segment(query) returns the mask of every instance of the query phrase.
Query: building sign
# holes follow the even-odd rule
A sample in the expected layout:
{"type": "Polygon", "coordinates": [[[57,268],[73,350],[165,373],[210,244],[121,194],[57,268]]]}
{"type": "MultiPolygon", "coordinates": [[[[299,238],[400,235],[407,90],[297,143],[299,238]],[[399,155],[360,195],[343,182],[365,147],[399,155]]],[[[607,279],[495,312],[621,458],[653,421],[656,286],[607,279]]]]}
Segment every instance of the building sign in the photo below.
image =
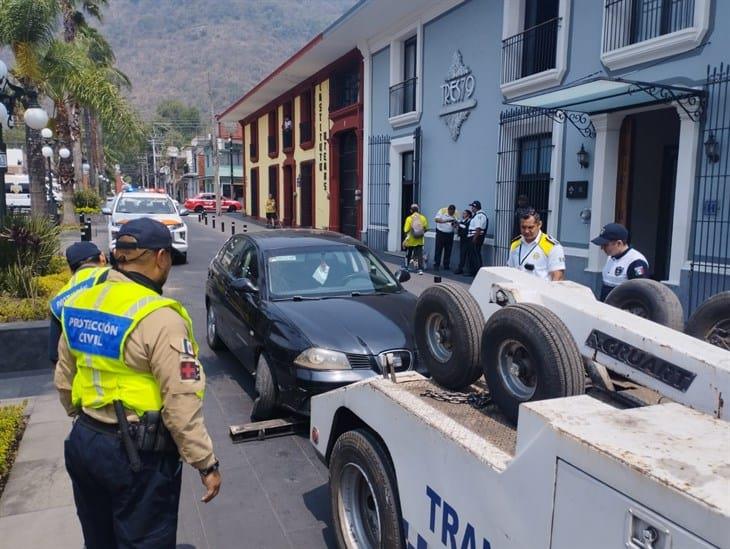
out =
{"type": "Polygon", "coordinates": [[[446,123],[453,141],[458,140],[461,127],[477,104],[474,94],[476,85],[475,78],[469,67],[464,64],[460,50],[456,50],[452,57],[452,62],[445,80],[441,86],[442,94],[442,107],[439,115],[446,123]]]}
{"type": "Polygon", "coordinates": [[[325,123],[328,123],[328,115],[324,111],[324,106],[322,84],[320,84],[315,88],[317,95],[317,120],[319,128],[318,159],[318,171],[320,172],[323,185],[323,189],[327,194],[328,190],[328,159],[327,132],[325,129],[325,123]]]}

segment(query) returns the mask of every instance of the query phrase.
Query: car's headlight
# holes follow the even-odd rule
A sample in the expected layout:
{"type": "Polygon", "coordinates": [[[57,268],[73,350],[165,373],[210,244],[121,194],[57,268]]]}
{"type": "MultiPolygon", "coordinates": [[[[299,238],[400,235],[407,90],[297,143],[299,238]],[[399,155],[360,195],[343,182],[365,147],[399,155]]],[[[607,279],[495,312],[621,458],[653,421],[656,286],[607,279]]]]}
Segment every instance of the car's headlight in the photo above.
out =
{"type": "Polygon", "coordinates": [[[297,366],[311,369],[324,370],[342,370],[351,368],[349,361],[344,353],[320,348],[309,348],[301,353],[294,361],[297,366]]]}
{"type": "Polygon", "coordinates": [[[172,224],[168,226],[170,230],[174,230],[181,229],[185,226],[184,225],[183,223],[175,223],[177,224],[172,224]]]}

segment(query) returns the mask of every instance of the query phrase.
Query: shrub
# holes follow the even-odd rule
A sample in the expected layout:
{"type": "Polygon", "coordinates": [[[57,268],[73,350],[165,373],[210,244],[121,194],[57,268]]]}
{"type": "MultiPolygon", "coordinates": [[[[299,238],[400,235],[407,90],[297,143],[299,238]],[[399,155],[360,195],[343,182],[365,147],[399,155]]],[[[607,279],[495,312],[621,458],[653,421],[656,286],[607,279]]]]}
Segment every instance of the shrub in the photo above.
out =
{"type": "Polygon", "coordinates": [[[3,290],[12,297],[21,298],[35,298],[39,296],[39,288],[37,280],[33,275],[32,267],[25,265],[19,265],[15,264],[8,267],[4,273],[3,278],[3,290]]]}
{"type": "Polygon", "coordinates": [[[89,208],[95,210],[99,210],[102,203],[101,197],[93,190],[85,189],[87,190],[79,190],[74,193],[74,205],[78,213],[83,213],[78,210],[84,208],[89,208]]]}
{"type": "Polygon", "coordinates": [[[44,320],[50,317],[50,312],[48,300],[44,298],[26,299],[21,299],[4,296],[0,296],[0,323],[25,321],[44,320]]]}
{"type": "Polygon", "coordinates": [[[60,255],[54,255],[49,263],[48,270],[48,274],[54,274],[63,273],[68,271],[68,265],[66,260],[64,256],[60,255]]]}
{"type": "Polygon", "coordinates": [[[84,207],[77,207],[75,208],[75,212],[77,215],[81,214],[88,215],[93,215],[98,214],[102,211],[98,208],[95,208],[83,206],[84,207]]]}
{"type": "Polygon", "coordinates": [[[20,405],[6,406],[0,407],[0,477],[4,476],[8,473],[14,448],[21,431],[23,424],[23,416],[26,402],[20,405]]]}
{"type": "Polygon", "coordinates": [[[59,247],[59,238],[60,230],[50,218],[41,216],[10,215],[6,217],[6,224],[0,235],[0,270],[11,265],[22,265],[30,268],[33,275],[43,275],[48,273],[50,264],[59,247]]]}
{"type": "Polygon", "coordinates": [[[37,277],[35,280],[37,284],[38,296],[49,299],[57,294],[69,280],[71,276],[70,270],[66,269],[64,272],[37,277]]]}

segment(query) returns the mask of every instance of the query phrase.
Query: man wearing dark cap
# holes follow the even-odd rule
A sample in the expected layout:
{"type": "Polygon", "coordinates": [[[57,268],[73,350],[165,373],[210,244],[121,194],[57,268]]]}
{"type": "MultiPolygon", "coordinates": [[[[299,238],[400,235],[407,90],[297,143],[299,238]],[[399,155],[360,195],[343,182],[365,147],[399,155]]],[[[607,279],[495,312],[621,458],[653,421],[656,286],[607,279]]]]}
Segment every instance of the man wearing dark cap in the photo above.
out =
{"type": "Polygon", "coordinates": [[[74,294],[105,280],[109,270],[106,266],[106,258],[94,243],[86,241],[73,243],[66,249],[66,257],[72,276],[65,286],[50,300],[51,318],[49,329],[49,358],[54,365],[58,359],[58,344],[61,333],[61,310],[65,301],[74,294]]]}
{"type": "Polygon", "coordinates": [[[181,458],[199,471],[206,492],[201,501],[208,502],[219,493],[221,479],[211,440],[204,424],[202,407],[205,379],[189,314],[179,302],[162,296],[162,288],[170,272],[172,239],[169,230],[158,221],[144,218],[128,221],[120,230],[114,252],[117,268],[110,271],[106,281],[69,297],[62,309],[63,334],[54,380],[67,413],[77,418],[65,443],[65,463],[72,481],[74,497],[87,548],[126,547],[175,548],[181,480],[181,458]]]}
{"type": "Polygon", "coordinates": [[[469,223],[467,236],[468,236],[470,246],[467,250],[467,276],[475,276],[483,264],[481,252],[483,243],[485,239],[488,226],[488,219],[486,213],[482,210],[480,201],[476,200],[469,204],[473,215],[469,223]]]}
{"type": "Polygon", "coordinates": [[[608,257],[602,273],[602,286],[600,296],[600,301],[605,301],[610,291],[624,282],[631,279],[649,277],[649,266],[646,257],[628,244],[629,238],[629,232],[623,225],[616,223],[610,223],[603,227],[599,235],[590,242],[599,246],[608,257]]]}

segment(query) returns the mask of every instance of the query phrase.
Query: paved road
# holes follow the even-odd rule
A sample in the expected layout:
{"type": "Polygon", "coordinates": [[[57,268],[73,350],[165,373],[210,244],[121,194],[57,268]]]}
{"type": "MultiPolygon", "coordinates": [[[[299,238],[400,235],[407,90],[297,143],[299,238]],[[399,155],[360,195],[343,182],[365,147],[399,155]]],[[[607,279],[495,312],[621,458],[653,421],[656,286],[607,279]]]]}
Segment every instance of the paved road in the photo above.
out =
{"type": "MultiPolygon", "coordinates": [[[[185,468],[181,501],[178,543],[198,548],[239,547],[273,548],[334,546],[330,523],[330,512],[326,469],[318,460],[306,437],[288,437],[236,445],[231,444],[227,431],[229,425],[250,422],[254,381],[229,352],[214,353],[206,346],[204,295],[208,264],[230,233],[227,218],[225,233],[199,223],[196,216],[191,216],[187,222],[190,233],[188,264],[174,267],[165,289],[166,294],[181,301],[191,314],[201,349],[201,360],[207,370],[208,382],[204,411],[207,424],[220,459],[224,484],[220,495],[209,505],[199,502],[204,490],[197,475],[189,466],[185,468]]],[[[266,230],[250,224],[249,231],[266,230]]],[[[239,232],[242,224],[240,217],[236,221],[239,232]]]]}

